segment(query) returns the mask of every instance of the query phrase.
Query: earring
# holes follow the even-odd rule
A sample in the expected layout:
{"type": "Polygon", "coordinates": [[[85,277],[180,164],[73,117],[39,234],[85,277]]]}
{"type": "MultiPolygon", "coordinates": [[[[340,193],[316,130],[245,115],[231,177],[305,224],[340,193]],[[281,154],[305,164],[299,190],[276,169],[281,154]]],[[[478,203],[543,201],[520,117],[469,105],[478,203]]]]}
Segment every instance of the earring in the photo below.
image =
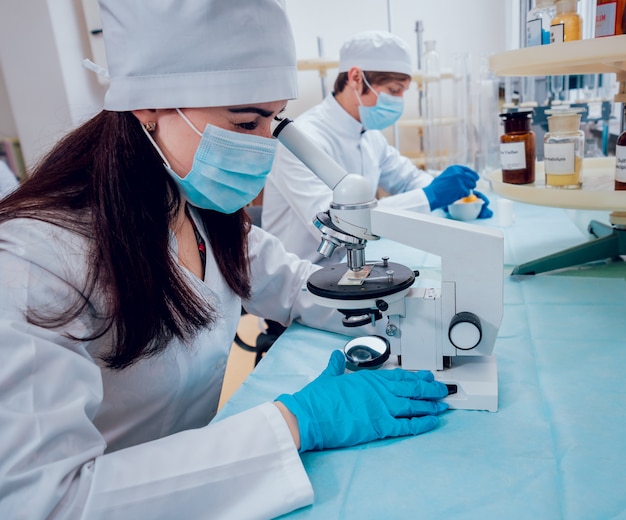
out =
{"type": "Polygon", "coordinates": [[[143,123],[143,125],[146,131],[151,133],[155,131],[156,127],[156,122],[151,121],[149,122],[143,123]]]}

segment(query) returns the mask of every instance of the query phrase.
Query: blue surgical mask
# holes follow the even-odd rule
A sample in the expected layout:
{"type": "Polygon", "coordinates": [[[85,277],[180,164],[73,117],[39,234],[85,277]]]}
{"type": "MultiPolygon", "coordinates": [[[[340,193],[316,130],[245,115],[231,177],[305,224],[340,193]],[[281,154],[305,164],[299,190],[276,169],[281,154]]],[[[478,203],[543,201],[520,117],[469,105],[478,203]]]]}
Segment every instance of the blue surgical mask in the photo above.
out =
{"type": "Polygon", "coordinates": [[[181,177],[173,171],[151,136],[147,134],[165,162],[165,167],[176,182],[183,195],[189,203],[199,208],[215,210],[222,213],[231,214],[246,206],[261,192],[272,166],[277,143],[275,139],[230,131],[208,124],[203,132],[199,131],[178,108],[177,111],[189,126],[200,136],[201,140],[195,153],[191,170],[185,177],[181,177]]]}
{"type": "Polygon", "coordinates": [[[392,125],[401,117],[404,107],[404,101],[403,97],[393,96],[383,92],[377,93],[367,81],[363,74],[363,78],[366,84],[377,97],[377,103],[373,106],[364,106],[357,92],[355,91],[360,104],[359,109],[359,113],[362,125],[367,130],[382,130],[392,125]]]}

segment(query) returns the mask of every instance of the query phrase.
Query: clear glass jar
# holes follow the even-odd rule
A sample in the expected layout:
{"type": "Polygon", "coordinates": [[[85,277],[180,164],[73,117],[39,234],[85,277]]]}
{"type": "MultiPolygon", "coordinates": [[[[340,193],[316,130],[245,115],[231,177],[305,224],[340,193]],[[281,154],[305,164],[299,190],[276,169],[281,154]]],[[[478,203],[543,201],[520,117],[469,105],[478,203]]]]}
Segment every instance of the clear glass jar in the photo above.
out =
{"type": "Polygon", "coordinates": [[[556,0],[556,13],[551,22],[550,32],[551,34],[551,43],[557,43],[578,40],[582,39],[582,20],[577,11],[577,6],[578,0],[556,0]]]}
{"type": "Polygon", "coordinates": [[[547,110],[545,113],[549,115],[548,119],[548,131],[544,136],[544,160],[545,180],[546,188],[577,189],[582,187],[582,168],[585,144],[584,134],[580,129],[581,109],[568,108],[547,110]]]}
{"type": "Polygon", "coordinates": [[[551,36],[551,22],[557,12],[554,4],[555,0],[535,0],[535,6],[527,13],[526,32],[526,47],[550,44],[551,36]]]}

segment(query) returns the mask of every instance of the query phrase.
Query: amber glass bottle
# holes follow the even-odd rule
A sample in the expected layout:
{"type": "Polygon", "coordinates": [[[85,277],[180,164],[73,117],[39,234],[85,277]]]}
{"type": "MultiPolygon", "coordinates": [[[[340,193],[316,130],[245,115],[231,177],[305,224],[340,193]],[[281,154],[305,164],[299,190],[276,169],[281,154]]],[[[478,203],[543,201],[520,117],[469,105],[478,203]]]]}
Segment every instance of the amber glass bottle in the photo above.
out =
{"type": "Polygon", "coordinates": [[[615,190],[626,190],[626,103],[624,103],[622,125],[624,129],[619,136],[616,143],[616,160],[615,183],[615,190]]]}
{"type": "Polygon", "coordinates": [[[556,14],[551,22],[551,43],[558,43],[582,39],[582,19],[577,13],[577,6],[578,0],[556,0],[556,14]]]}
{"type": "Polygon", "coordinates": [[[499,114],[504,123],[504,133],[500,138],[500,156],[502,171],[502,179],[504,183],[515,184],[529,184],[535,182],[535,134],[530,128],[532,112],[528,111],[499,114]]]}

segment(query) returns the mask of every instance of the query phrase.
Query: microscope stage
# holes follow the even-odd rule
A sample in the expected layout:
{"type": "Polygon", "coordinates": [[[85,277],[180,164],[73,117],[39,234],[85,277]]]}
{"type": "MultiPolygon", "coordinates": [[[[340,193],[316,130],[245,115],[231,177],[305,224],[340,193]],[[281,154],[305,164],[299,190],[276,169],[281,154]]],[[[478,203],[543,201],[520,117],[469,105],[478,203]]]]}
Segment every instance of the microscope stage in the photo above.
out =
{"type": "MultiPolygon", "coordinates": [[[[307,288],[313,294],[320,297],[337,300],[363,300],[379,298],[397,293],[411,287],[415,280],[415,273],[406,266],[388,261],[386,265],[382,263],[369,264],[365,266],[372,269],[368,276],[361,279],[361,283],[357,284],[352,283],[342,284],[342,280],[346,279],[346,274],[351,275],[346,263],[342,263],[329,265],[312,274],[307,281],[307,288]]],[[[358,270],[351,280],[360,276],[358,270]]]]}

